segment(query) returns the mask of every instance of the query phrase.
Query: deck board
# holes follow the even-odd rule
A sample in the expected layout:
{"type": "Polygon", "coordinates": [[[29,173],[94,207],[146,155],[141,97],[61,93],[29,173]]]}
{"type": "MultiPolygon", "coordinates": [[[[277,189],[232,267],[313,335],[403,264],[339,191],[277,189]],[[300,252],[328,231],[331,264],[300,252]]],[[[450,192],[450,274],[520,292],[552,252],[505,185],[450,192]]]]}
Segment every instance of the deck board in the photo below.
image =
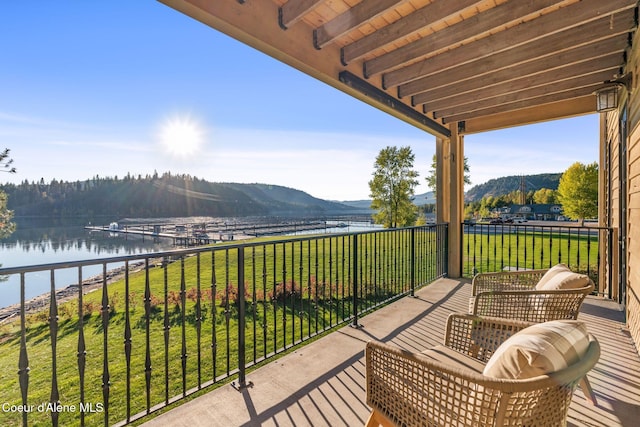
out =
{"type": "MultiPolygon", "coordinates": [[[[346,327],[248,374],[246,379],[254,384],[240,393],[230,385],[226,385],[166,412],[144,424],[148,427],[159,426],[350,426],[364,425],[370,410],[365,402],[364,344],[373,339],[389,342],[409,350],[418,351],[442,343],[446,318],[451,313],[467,310],[471,284],[450,279],[441,279],[418,292],[415,298],[406,297],[361,319],[361,328],[346,327]]],[[[602,347],[602,354],[599,362],[588,376],[598,400],[597,407],[588,403],[580,389],[576,390],[569,415],[569,426],[634,427],[640,419],[640,359],[624,325],[624,313],[613,303],[594,298],[588,298],[579,317],[587,323],[590,331],[598,338],[602,347]]]]}

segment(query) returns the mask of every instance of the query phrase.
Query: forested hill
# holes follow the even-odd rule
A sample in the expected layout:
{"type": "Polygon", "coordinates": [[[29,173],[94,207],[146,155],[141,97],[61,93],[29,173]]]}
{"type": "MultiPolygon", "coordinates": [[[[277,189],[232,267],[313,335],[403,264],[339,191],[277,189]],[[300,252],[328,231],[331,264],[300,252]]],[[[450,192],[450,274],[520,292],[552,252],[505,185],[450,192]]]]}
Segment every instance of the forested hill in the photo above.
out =
{"type": "Polygon", "coordinates": [[[563,173],[552,173],[548,174],[544,174],[517,176],[508,176],[490,180],[485,183],[475,186],[466,192],[465,199],[468,202],[480,201],[482,198],[490,196],[501,196],[520,189],[522,180],[524,178],[525,188],[526,192],[536,191],[542,188],[557,190],[560,178],[563,173]]]}
{"type": "Polygon", "coordinates": [[[41,216],[52,217],[85,216],[92,217],[108,215],[115,218],[128,217],[226,216],[303,214],[318,215],[346,213],[354,208],[338,203],[315,198],[301,191],[280,186],[260,184],[214,183],[186,175],[172,175],[167,173],[161,176],[156,175],[143,177],[105,178],[96,177],[87,181],[65,182],[54,180],[50,182],[24,182],[18,185],[10,184],[0,185],[0,189],[8,194],[8,208],[14,211],[16,216],[41,216]]]}

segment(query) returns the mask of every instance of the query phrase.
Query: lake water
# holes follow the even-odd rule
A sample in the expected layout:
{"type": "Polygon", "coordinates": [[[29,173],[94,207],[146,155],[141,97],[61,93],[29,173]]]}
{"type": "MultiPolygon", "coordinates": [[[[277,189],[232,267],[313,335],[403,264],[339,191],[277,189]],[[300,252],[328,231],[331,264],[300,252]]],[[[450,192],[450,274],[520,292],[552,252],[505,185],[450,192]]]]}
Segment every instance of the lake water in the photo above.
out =
{"type": "MultiPolygon", "coordinates": [[[[145,237],[121,233],[91,232],[85,229],[87,221],[22,220],[18,219],[16,231],[9,237],[0,241],[0,264],[2,268],[27,266],[92,259],[101,259],[118,256],[157,252],[176,248],[171,239],[145,237]]],[[[4,277],[0,283],[0,308],[20,302],[20,278],[18,274],[4,277]]],[[[50,273],[46,272],[25,274],[25,296],[27,300],[50,291],[50,273]]],[[[354,232],[378,228],[364,221],[337,221],[327,221],[328,228],[296,234],[304,234],[328,232],[354,232]]],[[[63,288],[78,281],[77,268],[56,270],[55,277],[56,288],[63,288]]],[[[98,265],[83,268],[82,274],[85,279],[102,273],[102,267],[98,265]]],[[[108,268],[116,268],[120,265],[112,264],[108,268]]],[[[239,221],[235,217],[229,221],[239,221]]],[[[183,222],[189,219],[178,219],[183,222]]],[[[104,224],[96,220],[96,224],[104,224]]]]}
{"type": "MultiPolygon", "coordinates": [[[[161,239],[143,238],[139,236],[87,231],[84,227],[86,222],[76,221],[58,222],[50,220],[17,220],[17,229],[11,236],[0,241],[0,263],[3,268],[45,264],[92,259],[102,259],[116,256],[160,251],[173,248],[173,242],[169,239],[161,239]]],[[[20,290],[20,275],[5,276],[0,283],[0,308],[19,302],[20,290]]],[[[48,272],[26,274],[25,298],[29,299],[46,292],[50,291],[50,276],[48,272]]],[[[78,282],[77,269],[56,270],[55,284],[58,289],[78,282]]],[[[83,268],[83,277],[88,278],[101,272],[101,266],[83,268]]]]}

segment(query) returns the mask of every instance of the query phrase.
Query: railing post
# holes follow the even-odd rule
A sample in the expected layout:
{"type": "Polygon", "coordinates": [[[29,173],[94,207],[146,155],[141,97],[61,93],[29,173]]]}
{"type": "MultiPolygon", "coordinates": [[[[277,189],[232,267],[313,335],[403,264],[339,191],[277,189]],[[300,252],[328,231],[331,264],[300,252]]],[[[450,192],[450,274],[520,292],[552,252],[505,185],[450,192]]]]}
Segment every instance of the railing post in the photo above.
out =
{"type": "Polygon", "coordinates": [[[239,391],[252,385],[251,383],[247,384],[246,379],[246,355],[245,332],[246,321],[245,302],[245,285],[244,272],[245,268],[244,255],[244,246],[238,246],[237,262],[238,298],[238,369],[239,373],[238,380],[238,384],[234,387],[239,391]]]}
{"type": "Polygon", "coordinates": [[[448,230],[449,224],[444,224],[444,244],[443,259],[444,257],[443,264],[444,265],[443,272],[443,277],[448,277],[448,276],[449,268],[448,270],[449,265],[448,261],[449,247],[448,241],[449,235],[448,230]]]}
{"type": "Polygon", "coordinates": [[[352,279],[353,277],[352,284],[353,288],[352,291],[353,321],[350,326],[355,328],[359,328],[360,326],[358,323],[358,285],[359,287],[358,278],[359,280],[358,273],[359,264],[358,259],[358,235],[353,233],[352,238],[351,250],[352,252],[352,270],[353,268],[352,279]]]}
{"type": "Polygon", "coordinates": [[[613,295],[613,248],[614,243],[613,228],[607,228],[607,239],[608,237],[607,246],[607,277],[608,299],[611,300],[613,295]]]}
{"type": "Polygon", "coordinates": [[[416,259],[415,240],[416,227],[410,229],[410,296],[415,297],[415,274],[416,264],[415,257],[416,259]]]}

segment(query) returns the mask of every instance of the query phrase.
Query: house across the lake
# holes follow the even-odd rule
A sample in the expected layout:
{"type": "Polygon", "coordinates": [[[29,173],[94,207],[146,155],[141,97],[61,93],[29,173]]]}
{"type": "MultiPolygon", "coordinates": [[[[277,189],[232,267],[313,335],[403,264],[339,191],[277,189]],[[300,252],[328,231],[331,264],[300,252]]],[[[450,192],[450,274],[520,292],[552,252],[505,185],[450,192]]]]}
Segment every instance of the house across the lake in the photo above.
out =
{"type": "Polygon", "coordinates": [[[564,220],[562,206],[558,204],[527,204],[523,205],[519,204],[515,204],[503,207],[498,209],[497,212],[498,216],[504,219],[522,218],[526,220],[533,220],[556,221],[564,220]]]}

